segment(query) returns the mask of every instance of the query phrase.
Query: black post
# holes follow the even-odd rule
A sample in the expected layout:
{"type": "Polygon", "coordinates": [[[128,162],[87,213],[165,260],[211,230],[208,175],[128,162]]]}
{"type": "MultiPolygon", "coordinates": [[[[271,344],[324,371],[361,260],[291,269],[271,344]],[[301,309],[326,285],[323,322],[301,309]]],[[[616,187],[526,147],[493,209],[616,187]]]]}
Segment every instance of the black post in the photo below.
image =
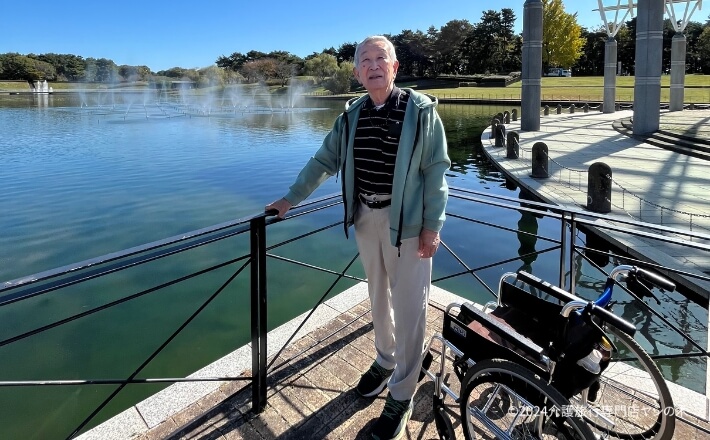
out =
{"type": "Polygon", "coordinates": [[[589,167],[588,176],[588,186],[587,207],[590,211],[598,213],[610,213],[611,207],[612,170],[608,165],[602,162],[596,162],[589,167]]]}
{"type": "Polygon", "coordinates": [[[509,124],[510,122],[510,114],[508,111],[504,111],[503,114],[503,123],[505,124],[509,124]]]}
{"type": "Polygon", "coordinates": [[[497,117],[493,117],[490,124],[491,128],[490,134],[489,135],[489,139],[491,139],[495,138],[497,132],[497,128],[500,124],[501,122],[497,117]]]}
{"type": "Polygon", "coordinates": [[[532,171],[530,176],[534,178],[549,178],[548,167],[548,149],[547,145],[543,142],[536,142],[532,148],[532,171]]]}
{"type": "Polygon", "coordinates": [[[561,104],[558,104],[557,107],[557,114],[561,114],[562,112],[562,108],[561,104]]]}
{"type": "Polygon", "coordinates": [[[509,159],[519,159],[519,135],[516,131],[511,131],[507,133],[507,152],[506,157],[509,159]]]}
{"type": "Polygon", "coordinates": [[[266,261],[266,223],[264,215],[251,220],[250,224],[251,264],[251,334],[252,356],[252,412],[260,413],[266,408],[266,372],[267,364],[266,360],[267,348],[267,316],[266,261]]]}
{"type": "Polygon", "coordinates": [[[517,121],[518,119],[518,113],[517,109],[512,109],[511,114],[512,121],[517,121]]]}
{"type": "Polygon", "coordinates": [[[572,103],[570,106],[570,112],[571,114],[575,113],[575,108],[576,108],[575,104],[572,103]]]}
{"type": "Polygon", "coordinates": [[[585,103],[583,106],[584,113],[588,113],[589,111],[589,103],[585,103]]]}
{"type": "Polygon", "coordinates": [[[546,105],[544,107],[544,116],[548,116],[549,114],[549,107],[550,106],[546,105]]]}

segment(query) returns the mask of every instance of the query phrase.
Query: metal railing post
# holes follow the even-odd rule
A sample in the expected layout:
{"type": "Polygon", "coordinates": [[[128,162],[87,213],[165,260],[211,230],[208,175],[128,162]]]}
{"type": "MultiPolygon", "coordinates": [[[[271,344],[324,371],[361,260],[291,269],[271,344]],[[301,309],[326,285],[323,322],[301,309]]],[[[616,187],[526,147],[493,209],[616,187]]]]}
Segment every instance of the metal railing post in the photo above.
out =
{"type": "Polygon", "coordinates": [[[266,360],[267,346],[267,337],[266,262],[266,224],[264,215],[250,220],[251,267],[251,334],[252,356],[252,412],[260,413],[266,408],[266,374],[267,364],[266,360]]]}
{"type": "Polygon", "coordinates": [[[576,287],[576,278],[577,270],[580,270],[576,266],[575,262],[576,252],[576,229],[577,227],[574,213],[570,213],[570,248],[569,259],[570,277],[570,281],[569,292],[575,295],[576,287]]]}
{"type": "Polygon", "coordinates": [[[560,246],[559,283],[559,287],[565,289],[565,251],[567,243],[566,229],[566,225],[567,221],[565,212],[562,212],[560,218],[561,222],[560,237],[560,246]]]}

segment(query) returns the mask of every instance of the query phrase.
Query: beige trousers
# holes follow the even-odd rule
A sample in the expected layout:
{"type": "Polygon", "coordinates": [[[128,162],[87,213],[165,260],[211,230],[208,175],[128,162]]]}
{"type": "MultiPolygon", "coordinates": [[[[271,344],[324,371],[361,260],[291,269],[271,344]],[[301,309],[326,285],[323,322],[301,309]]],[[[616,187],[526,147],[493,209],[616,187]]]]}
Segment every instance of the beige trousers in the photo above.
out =
{"type": "Polygon", "coordinates": [[[371,209],[361,203],[355,219],[355,234],[360,256],[368,282],[368,288],[371,305],[375,339],[376,360],[381,367],[395,370],[388,383],[389,392],[395,400],[404,400],[412,398],[415,392],[423,355],[428,299],[431,281],[432,262],[431,258],[423,259],[418,256],[418,237],[403,240],[398,257],[398,249],[391,244],[390,237],[389,207],[381,209],[371,209]]]}

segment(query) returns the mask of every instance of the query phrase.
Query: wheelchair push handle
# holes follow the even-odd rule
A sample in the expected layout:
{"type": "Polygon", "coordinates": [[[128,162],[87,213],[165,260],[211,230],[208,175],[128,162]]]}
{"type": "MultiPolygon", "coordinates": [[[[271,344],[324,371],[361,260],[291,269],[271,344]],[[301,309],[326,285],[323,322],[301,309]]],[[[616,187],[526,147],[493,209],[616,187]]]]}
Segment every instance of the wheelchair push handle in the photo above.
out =
{"type": "Polygon", "coordinates": [[[539,278],[524,271],[517,272],[516,278],[556,298],[565,304],[573,302],[580,304],[585,304],[591,315],[595,316],[603,321],[608,323],[625,333],[632,335],[636,332],[635,326],[622,318],[603,308],[595,305],[572,294],[539,278]]]}
{"type": "Polygon", "coordinates": [[[602,307],[596,306],[593,302],[589,302],[585,310],[588,310],[592,315],[609,324],[632,337],[636,333],[636,328],[633,324],[618,316],[609,310],[602,307]]]}
{"type": "Polygon", "coordinates": [[[666,278],[654,272],[649,271],[641,268],[637,268],[635,272],[638,279],[646,282],[666,291],[673,292],[676,287],[674,283],[666,278]]]}

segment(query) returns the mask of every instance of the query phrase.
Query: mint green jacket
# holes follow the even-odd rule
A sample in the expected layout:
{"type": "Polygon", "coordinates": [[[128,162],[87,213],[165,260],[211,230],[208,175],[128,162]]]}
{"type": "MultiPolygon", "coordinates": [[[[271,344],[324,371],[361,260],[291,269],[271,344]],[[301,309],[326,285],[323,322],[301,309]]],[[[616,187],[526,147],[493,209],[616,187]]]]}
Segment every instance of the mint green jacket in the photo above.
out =
{"type": "MultiPolygon", "coordinates": [[[[392,245],[399,247],[402,239],[418,237],[422,228],[437,232],[442,229],[449,190],[444,176],[451,164],[447,152],[447,144],[443,124],[436,110],[437,101],[435,97],[419,93],[409,89],[403,89],[410,94],[401,133],[395,165],[390,214],[390,233],[392,245]]],[[[358,202],[355,192],[353,148],[357,123],[361,109],[368,95],[348,101],[345,111],[336,119],[332,129],[317,152],[307,163],[284,198],[294,206],[305,199],[326,179],[342,171],[342,187],[345,212],[344,223],[346,237],[348,233],[348,227],[353,224],[358,202]]]]}

